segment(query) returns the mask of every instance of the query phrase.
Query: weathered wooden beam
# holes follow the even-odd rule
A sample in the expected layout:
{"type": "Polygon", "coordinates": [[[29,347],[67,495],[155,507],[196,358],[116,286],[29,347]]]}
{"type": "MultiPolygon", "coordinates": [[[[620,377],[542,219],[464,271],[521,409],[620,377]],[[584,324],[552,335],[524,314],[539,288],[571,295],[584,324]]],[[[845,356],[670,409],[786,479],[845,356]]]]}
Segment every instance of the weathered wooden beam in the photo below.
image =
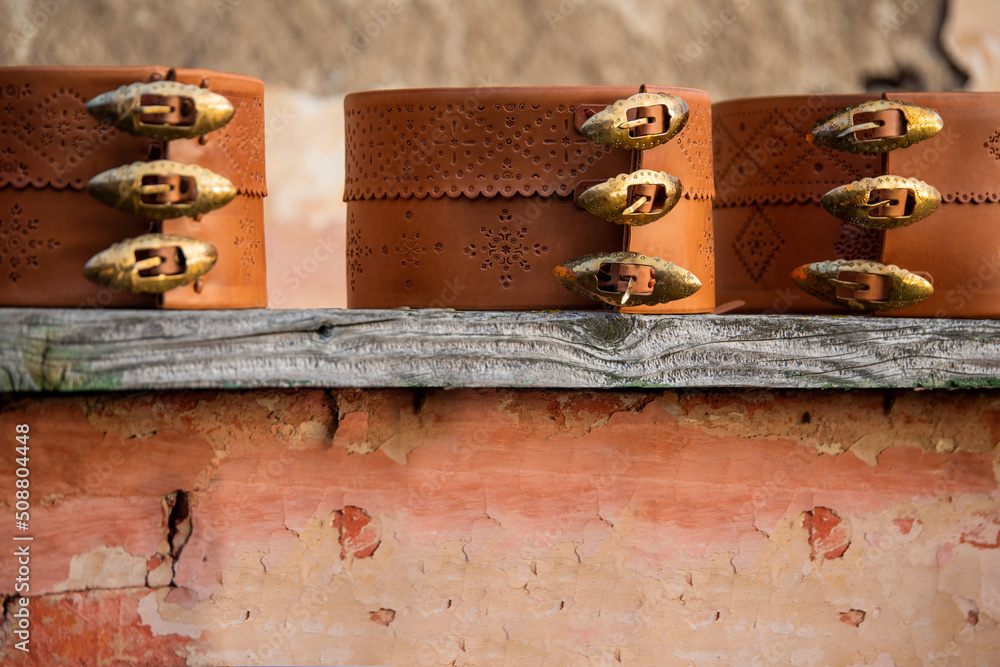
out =
{"type": "Polygon", "coordinates": [[[440,386],[489,387],[763,387],[786,388],[920,387],[1000,387],[1000,323],[994,321],[797,316],[642,316],[597,312],[459,312],[447,310],[282,310],[186,312],[49,309],[0,309],[0,392],[304,386],[355,387],[440,386]]]}

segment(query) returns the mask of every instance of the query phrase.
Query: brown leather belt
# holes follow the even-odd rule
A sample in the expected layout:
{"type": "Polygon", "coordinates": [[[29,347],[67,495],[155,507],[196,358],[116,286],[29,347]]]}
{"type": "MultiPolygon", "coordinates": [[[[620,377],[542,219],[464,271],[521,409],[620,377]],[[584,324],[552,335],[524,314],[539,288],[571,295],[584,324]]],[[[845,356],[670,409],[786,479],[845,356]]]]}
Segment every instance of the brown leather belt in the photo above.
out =
{"type": "Polygon", "coordinates": [[[157,67],[120,68],[0,68],[0,306],[216,308],[249,308],[266,306],[263,205],[265,193],[263,85],[258,79],[204,70],[157,67]]]}
{"type": "Polygon", "coordinates": [[[996,93],[901,93],[884,95],[824,95],[736,100],[716,104],[713,109],[717,198],[715,203],[719,301],[740,303],[736,311],[773,313],[868,312],[905,316],[1000,317],[1000,115],[996,93]]]}
{"type": "Polygon", "coordinates": [[[460,309],[581,309],[603,307],[626,312],[687,313],[712,311],[715,303],[711,200],[713,192],[709,96],[698,90],[647,86],[634,87],[499,88],[402,90],[358,93],[346,97],[347,164],[345,198],[348,204],[348,306],[352,308],[445,307],[460,309]]]}

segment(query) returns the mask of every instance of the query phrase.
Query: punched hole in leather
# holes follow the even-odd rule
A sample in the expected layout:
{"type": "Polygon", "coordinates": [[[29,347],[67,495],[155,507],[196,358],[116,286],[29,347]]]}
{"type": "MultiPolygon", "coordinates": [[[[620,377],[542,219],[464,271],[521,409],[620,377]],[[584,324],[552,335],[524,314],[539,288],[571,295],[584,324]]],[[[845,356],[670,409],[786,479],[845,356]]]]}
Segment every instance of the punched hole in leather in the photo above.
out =
{"type": "Polygon", "coordinates": [[[856,113],[853,117],[853,125],[857,126],[869,123],[878,123],[880,126],[856,131],[855,138],[859,141],[871,141],[876,139],[900,137],[907,134],[908,125],[904,112],[898,109],[891,109],[879,111],[856,113]]]}
{"type": "Polygon", "coordinates": [[[193,100],[186,97],[151,95],[142,95],[140,103],[142,107],[170,107],[170,111],[163,113],[144,113],[139,115],[142,123],[154,125],[165,125],[190,126],[194,124],[196,119],[196,108],[193,100]]]}
{"type": "Polygon", "coordinates": [[[869,218],[898,218],[911,216],[916,202],[914,191],[909,189],[876,189],[871,192],[868,203],[873,204],[880,203],[880,206],[874,207],[869,210],[869,218]]]}
{"type": "Polygon", "coordinates": [[[168,190],[142,195],[141,200],[147,204],[186,203],[195,201],[197,194],[197,187],[195,179],[190,177],[171,175],[149,175],[142,178],[142,186],[169,186],[168,190]]]}
{"type": "Polygon", "coordinates": [[[864,286],[861,288],[838,286],[836,292],[837,298],[866,301],[883,301],[888,300],[892,292],[893,281],[891,277],[882,275],[856,272],[842,272],[838,274],[838,280],[864,286]]]}
{"type": "Polygon", "coordinates": [[[597,285],[599,290],[603,292],[623,294],[628,290],[632,294],[649,294],[653,292],[656,280],[654,267],[643,265],[636,265],[616,263],[605,263],[600,266],[597,275],[597,285]],[[631,289],[628,288],[631,280],[631,289]]]}
{"type": "Polygon", "coordinates": [[[134,254],[136,263],[150,258],[159,257],[162,261],[156,266],[146,269],[142,269],[138,272],[140,277],[153,277],[161,275],[176,275],[183,274],[186,270],[186,259],[180,247],[176,246],[167,246],[158,248],[136,250],[134,254]]]}

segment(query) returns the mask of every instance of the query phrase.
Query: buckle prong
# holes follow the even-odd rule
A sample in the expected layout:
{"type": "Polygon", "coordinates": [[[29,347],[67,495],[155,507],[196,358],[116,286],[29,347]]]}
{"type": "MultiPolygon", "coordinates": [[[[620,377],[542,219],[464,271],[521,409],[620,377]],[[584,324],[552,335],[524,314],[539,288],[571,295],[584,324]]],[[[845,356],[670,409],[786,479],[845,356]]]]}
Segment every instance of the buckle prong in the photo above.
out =
{"type": "Polygon", "coordinates": [[[894,198],[891,199],[880,201],[863,203],[862,206],[869,208],[876,208],[886,206],[897,206],[901,203],[900,200],[894,198]]]}
{"type": "Polygon", "coordinates": [[[162,257],[154,255],[140,260],[136,260],[132,266],[131,269],[140,272],[149,270],[155,268],[163,263],[165,261],[162,257]]]}
{"type": "Polygon", "coordinates": [[[144,106],[139,106],[137,109],[138,113],[145,115],[163,115],[171,113],[174,111],[174,107],[167,105],[148,105],[144,106]]]}
{"type": "Polygon", "coordinates": [[[625,121],[617,125],[616,127],[624,129],[630,129],[641,126],[650,124],[652,123],[652,119],[648,117],[642,117],[644,118],[639,118],[629,121],[625,121]]]}
{"type": "Polygon", "coordinates": [[[624,215],[631,215],[648,201],[648,198],[644,196],[640,196],[636,201],[623,212],[624,215]]]}
{"type": "Polygon", "coordinates": [[[832,278],[827,281],[836,287],[837,287],[859,291],[867,291],[870,287],[865,284],[853,281],[848,281],[837,278],[832,278]]]}
{"type": "Polygon", "coordinates": [[[853,134],[856,132],[873,129],[876,129],[885,125],[884,121],[876,120],[854,125],[844,130],[840,134],[836,135],[840,138],[853,134]]]}
{"type": "Polygon", "coordinates": [[[144,196],[169,193],[173,188],[173,186],[169,184],[150,184],[148,185],[144,185],[139,188],[139,193],[144,196]]]}
{"type": "Polygon", "coordinates": [[[629,299],[631,294],[631,290],[635,280],[635,276],[628,276],[628,281],[620,303],[623,307],[629,299]]]}

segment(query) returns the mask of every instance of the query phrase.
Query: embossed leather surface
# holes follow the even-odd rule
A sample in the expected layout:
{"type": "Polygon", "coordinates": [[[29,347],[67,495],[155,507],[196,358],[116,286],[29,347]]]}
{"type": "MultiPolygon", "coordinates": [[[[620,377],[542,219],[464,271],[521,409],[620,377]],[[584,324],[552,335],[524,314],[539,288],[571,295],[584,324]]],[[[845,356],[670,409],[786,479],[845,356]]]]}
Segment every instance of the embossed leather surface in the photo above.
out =
{"type": "Polygon", "coordinates": [[[796,289],[788,274],[802,264],[833,259],[868,259],[896,265],[931,279],[935,294],[919,304],[884,314],[897,316],[994,317],[1000,315],[1000,165],[1000,114],[995,93],[898,93],[886,97],[927,107],[940,113],[945,127],[937,135],[918,144],[881,155],[852,154],[812,146],[805,137],[815,123],[844,108],[880,97],[871,95],[825,95],[745,99],[713,105],[717,197],[715,202],[718,296],[720,302],[745,302],[734,312],[795,313],[849,313],[848,309],[824,303],[796,289]],[[858,228],[829,215],[818,202],[829,189],[883,173],[917,178],[939,189],[944,203],[928,217],[906,227],[882,231],[858,228]]]}
{"type": "Polygon", "coordinates": [[[232,120],[224,127],[197,139],[172,141],[165,145],[147,138],[136,137],[101,123],[88,114],[84,104],[97,95],[123,85],[168,76],[167,67],[91,68],[42,68],[0,68],[0,305],[77,307],[245,308],[266,306],[266,291],[262,199],[265,195],[263,83],[254,78],[197,69],[175,69],[178,82],[201,85],[228,98],[236,109],[232,120]],[[92,176],[132,162],[163,158],[208,168],[232,181],[240,193],[233,202],[194,221],[188,218],[151,223],[96,202],[84,189],[92,176]],[[83,277],[82,268],[90,257],[115,243],[151,231],[182,234],[214,244],[218,251],[218,263],[199,283],[169,291],[160,298],[145,294],[129,294],[95,285],[83,277]]]}
{"type": "Polygon", "coordinates": [[[684,98],[691,113],[686,127],[670,141],[646,151],[625,151],[595,144],[579,132],[578,107],[600,108],[640,92],[640,87],[604,87],[441,89],[366,92],[351,95],[345,100],[348,222],[348,306],[353,308],[444,307],[463,309],[599,309],[602,304],[563,289],[551,274],[553,266],[580,255],[624,250],[657,255],[689,270],[700,278],[704,287],[687,299],[652,307],[625,307],[624,312],[706,312],[715,308],[711,210],[713,182],[709,99],[703,91],[647,86],[649,92],[666,92],[684,98]],[[680,203],[664,217],[644,227],[627,228],[599,219],[576,205],[573,192],[580,181],[600,181],[641,168],[665,171],[679,177],[685,190],[680,203]]]}

